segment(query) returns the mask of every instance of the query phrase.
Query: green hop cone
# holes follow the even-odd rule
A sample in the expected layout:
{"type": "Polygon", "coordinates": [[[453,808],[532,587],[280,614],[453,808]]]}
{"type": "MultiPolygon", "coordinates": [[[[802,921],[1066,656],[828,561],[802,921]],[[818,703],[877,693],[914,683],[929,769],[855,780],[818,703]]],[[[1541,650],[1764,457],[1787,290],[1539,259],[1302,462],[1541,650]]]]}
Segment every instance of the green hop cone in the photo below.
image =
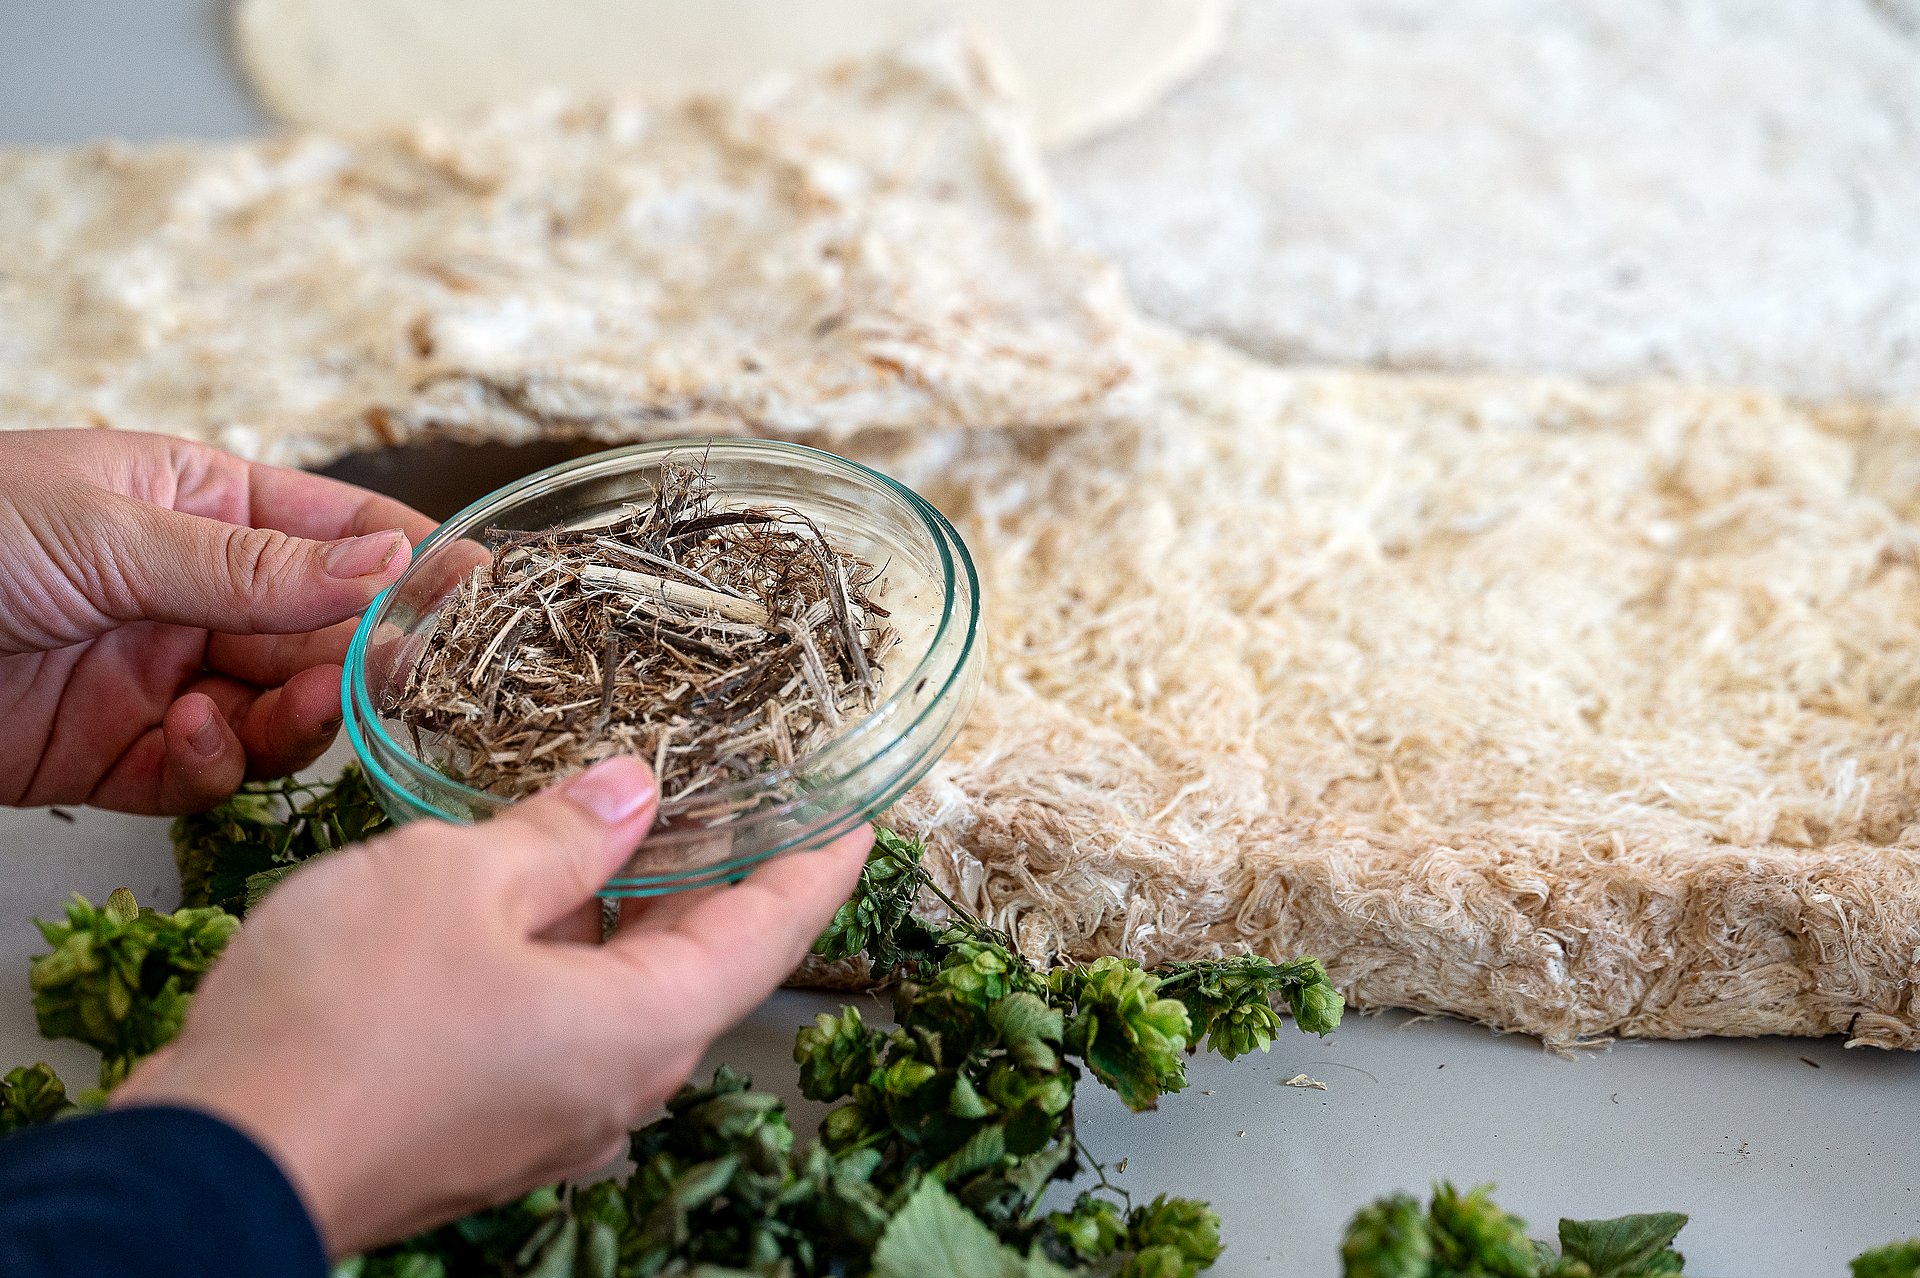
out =
{"type": "Polygon", "coordinates": [[[1085,1262],[1099,1261],[1119,1250],[1126,1237],[1126,1222],[1117,1206],[1111,1202],[1083,1192],[1070,1211],[1055,1213],[1046,1221],[1058,1251],[1085,1262]]]}
{"type": "Polygon", "coordinates": [[[0,1079],[0,1135],[57,1118],[74,1108],[68,1097],[63,1083],[48,1065],[40,1063],[30,1067],[16,1067],[0,1079]]]}
{"type": "Polygon", "coordinates": [[[1192,1278],[1200,1269],[1176,1248],[1169,1246],[1155,1246],[1130,1254],[1119,1270],[1117,1278],[1192,1278]]]}
{"type": "Polygon", "coordinates": [[[909,1096],[917,1092],[935,1078],[938,1072],[934,1067],[922,1061],[906,1058],[902,1058],[891,1062],[874,1077],[874,1084],[877,1090],[889,1096],[902,1097],[909,1096]]]}
{"type": "Polygon", "coordinates": [[[1417,1200],[1407,1194],[1395,1194],[1367,1206],[1350,1221],[1341,1250],[1343,1278],[1432,1278],[1433,1249],[1427,1215],[1417,1200]]]}
{"type": "Polygon", "coordinates": [[[1073,1007],[1064,1035],[1066,1050],[1081,1057],[1096,1076],[1113,1089],[1135,1111],[1153,1108],[1159,1095],[1180,1090],[1185,1086],[1184,1056],[1191,1033],[1190,1015],[1181,1000],[1159,996],[1159,979],[1134,962],[1109,956],[1085,966],[1060,969],[1049,975],[1056,996],[1073,1007]]]}
{"type": "Polygon", "coordinates": [[[1491,1199],[1491,1186],[1479,1186],[1463,1195],[1446,1181],[1436,1187],[1430,1213],[1435,1256],[1448,1270],[1497,1278],[1537,1278],[1540,1268],[1539,1252],[1526,1235],[1524,1221],[1501,1210],[1491,1199]]]}
{"type": "Polygon", "coordinates": [[[1212,1264],[1222,1253],[1219,1216],[1205,1203],[1197,1200],[1160,1195],[1148,1206],[1134,1208],[1128,1215],[1127,1246],[1141,1254],[1151,1251],[1168,1252],[1178,1257],[1184,1266],[1176,1273],[1185,1278],[1212,1264]]]}
{"type": "Polygon", "coordinates": [[[1013,992],[1019,961],[1004,948],[970,939],[961,933],[950,933],[941,940],[950,947],[933,984],[933,988],[951,992],[970,1005],[983,1010],[1013,992]]]}
{"type": "Polygon", "coordinates": [[[1311,976],[1300,985],[1289,988],[1286,995],[1292,1015],[1302,1031],[1322,1035],[1330,1033],[1339,1025],[1344,1013],[1344,998],[1332,984],[1318,958],[1301,961],[1310,965],[1311,976]]]}
{"type": "Polygon", "coordinates": [[[816,1017],[815,1024],[798,1031],[793,1057],[800,1066],[800,1090],[806,1098],[817,1101],[834,1101],[849,1095],[856,1085],[866,1081],[874,1069],[879,1048],[884,1044],[884,1037],[865,1026],[858,1009],[846,1006],[838,1017],[823,1012],[816,1017]]]}
{"type": "Polygon", "coordinates": [[[1230,1007],[1216,1016],[1208,1031],[1208,1046],[1230,1060],[1258,1051],[1265,1052],[1282,1027],[1279,1016],[1265,1000],[1264,995],[1258,995],[1255,1000],[1230,1007]]]}
{"type": "Polygon", "coordinates": [[[992,1065],[980,1090],[998,1111],[1009,1112],[1030,1106],[1050,1115],[1062,1114],[1072,1102],[1074,1091],[1071,1076],[1061,1071],[1036,1071],[1022,1067],[1013,1060],[1000,1060],[992,1065]]]}
{"type": "Polygon", "coordinates": [[[875,827],[875,841],[852,898],[841,906],[814,947],[814,953],[832,962],[867,953],[874,977],[884,977],[903,965],[935,958],[935,932],[915,912],[925,875],[920,866],[924,845],[881,827],[875,827]]]}
{"type": "Polygon", "coordinates": [[[138,1060],[162,1046],[179,1031],[193,988],[218,957],[239,926],[236,918],[219,909],[182,909],[170,915],[138,907],[130,893],[120,889],[98,909],[77,894],[68,904],[64,921],[37,925],[52,951],[33,960],[29,974],[40,1031],[50,1038],[71,1038],[97,1048],[103,1056],[101,1086],[114,1086],[138,1060]]]}
{"type": "Polygon", "coordinates": [[[841,1152],[860,1146],[884,1128],[876,1125],[863,1107],[857,1104],[846,1104],[831,1110],[821,1124],[821,1137],[828,1150],[841,1152]]]}
{"type": "Polygon", "coordinates": [[[876,912],[872,902],[857,894],[840,906],[812,950],[816,955],[829,961],[841,961],[867,950],[876,930],[876,912]]]}

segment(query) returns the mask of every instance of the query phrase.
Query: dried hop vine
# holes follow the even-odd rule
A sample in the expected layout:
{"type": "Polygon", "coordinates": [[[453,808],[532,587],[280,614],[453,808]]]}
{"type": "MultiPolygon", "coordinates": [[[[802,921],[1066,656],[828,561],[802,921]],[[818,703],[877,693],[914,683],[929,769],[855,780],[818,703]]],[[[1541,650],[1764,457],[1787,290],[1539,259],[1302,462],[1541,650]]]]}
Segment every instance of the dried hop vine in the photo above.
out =
{"type": "Polygon", "coordinates": [[[386,709],[412,730],[416,748],[470,785],[516,798],[612,755],[637,755],[653,763],[669,815],[728,783],[787,766],[876,703],[884,660],[898,636],[872,594],[882,582],[880,570],[840,547],[808,516],[788,507],[728,507],[705,467],[668,463],[649,502],[628,507],[612,522],[589,528],[489,532],[492,560],[478,567],[441,611],[422,658],[386,709]]]}

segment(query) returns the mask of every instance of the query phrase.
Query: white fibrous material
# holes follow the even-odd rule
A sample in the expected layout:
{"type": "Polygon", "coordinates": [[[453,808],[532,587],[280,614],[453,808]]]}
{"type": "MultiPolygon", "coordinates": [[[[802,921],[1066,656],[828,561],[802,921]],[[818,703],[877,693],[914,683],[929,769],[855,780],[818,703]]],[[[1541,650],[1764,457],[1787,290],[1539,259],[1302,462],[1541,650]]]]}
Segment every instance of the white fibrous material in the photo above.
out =
{"type": "Polygon", "coordinates": [[[1603,390],[1568,382],[1283,373],[1200,342],[1168,338],[1152,365],[1153,400],[1129,426],[867,446],[952,515],[979,559],[988,611],[989,682],[962,743],[895,818],[930,835],[939,875],[1034,954],[1184,959],[1237,951],[1320,954],[1357,1003],[1455,1013],[1566,1045],[1612,1036],[1846,1034],[1859,1043],[1920,1048],[1920,451],[1920,421],[1896,411],[1811,414],[1770,396],[1650,386],[1603,390]]]}
{"type": "Polygon", "coordinates": [[[1920,396],[1920,27],[1899,0],[1615,0],[1602,4],[1540,4],[1533,1],[1243,0],[1217,61],[1130,127],[1053,157],[1071,232],[1119,264],[1146,313],[1279,361],[1408,369],[1705,380],[1813,397],[1920,396]]]}
{"type": "Polygon", "coordinates": [[[1033,145],[987,54],[951,39],[737,95],[664,107],[555,97],[466,121],[343,135],[313,133],[238,145],[0,151],[0,420],[11,426],[107,426],[194,435],[261,459],[306,464],[422,436],[527,440],[568,433],[612,440],[763,429],[829,435],[868,426],[1043,424],[1086,417],[1124,387],[1128,373],[1121,333],[1131,317],[1109,268],[1059,242],[1033,145]]]}

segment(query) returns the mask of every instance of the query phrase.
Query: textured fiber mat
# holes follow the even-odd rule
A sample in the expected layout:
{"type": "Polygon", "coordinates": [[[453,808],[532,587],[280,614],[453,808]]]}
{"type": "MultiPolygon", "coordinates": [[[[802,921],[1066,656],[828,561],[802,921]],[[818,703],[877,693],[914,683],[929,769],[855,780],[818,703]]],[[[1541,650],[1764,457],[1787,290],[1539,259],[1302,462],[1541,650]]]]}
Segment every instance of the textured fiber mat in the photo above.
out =
{"type": "Polygon", "coordinates": [[[857,427],[1034,424],[1082,419],[1128,380],[1123,335],[1133,316],[1109,268],[1059,240],[1038,158],[990,55],[957,41],[935,41],[823,75],[787,79],[730,99],[694,99],[675,107],[549,97],[464,120],[347,134],[303,133],[243,144],[0,150],[0,422],[173,431],[281,463],[320,465],[342,454],[430,437],[523,442],[564,434],[620,438],[748,429],[790,430],[825,439],[857,427]]]}
{"type": "Polygon", "coordinates": [[[1649,386],[1602,391],[1570,383],[1287,374],[1191,341],[1172,339],[1143,368],[1153,400],[1136,423],[930,441],[873,452],[952,513],[980,558],[990,613],[991,681],[962,745],[900,815],[933,835],[937,863],[963,896],[1039,953],[1115,951],[1175,959],[1240,947],[1321,954],[1358,1003],[1457,1013],[1564,1045],[1600,1037],[1843,1033],[1864,1044],[1920,1047],[1920,489],[1920,424],[1894,413],[1807,414],[1770,397],[1649,386]]]}

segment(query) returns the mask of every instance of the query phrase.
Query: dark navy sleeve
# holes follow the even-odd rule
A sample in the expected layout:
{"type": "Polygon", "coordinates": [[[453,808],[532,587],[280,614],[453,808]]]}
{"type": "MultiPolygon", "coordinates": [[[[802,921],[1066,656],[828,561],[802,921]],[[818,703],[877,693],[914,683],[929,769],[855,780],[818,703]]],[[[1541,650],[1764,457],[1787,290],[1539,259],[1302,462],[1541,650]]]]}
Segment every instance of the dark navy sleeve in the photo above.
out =
{"type": "Polygon", "coordinates": [[[195,1110],[158,1106],[135,1107],[49,1123],[0,1139],[0,1278],[325,1278],[328,1268],[320,1238],[290,1182],[271,1157],[246,1136],[222,1121],[195,1110]]]}

